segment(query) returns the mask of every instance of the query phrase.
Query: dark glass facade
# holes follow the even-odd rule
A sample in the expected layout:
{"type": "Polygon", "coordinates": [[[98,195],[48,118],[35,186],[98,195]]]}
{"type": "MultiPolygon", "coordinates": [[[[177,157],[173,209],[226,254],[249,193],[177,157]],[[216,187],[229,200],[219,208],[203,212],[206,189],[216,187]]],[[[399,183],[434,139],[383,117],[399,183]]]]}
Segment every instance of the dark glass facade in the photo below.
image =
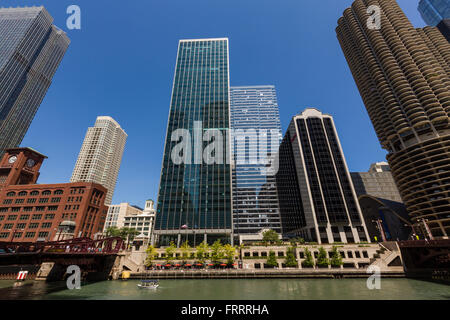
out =
{"type": "Polygon", "coordinates": [[[0,8],[0,156],[4,153],[5,149],[17,147],[22,141],[51,83],[52,78],[58,67],[69,45],[69,40],[64,32],[56,28],[52,23],[53,19],[43,7],[26,7],[24,8],[0,8]]]}
{"type": "Polygon", "coordinates": [[[418,9],[423,19],[428,25],[433,26],[437,26],[439,22],[445,19],[450,19],[450,0],[421,0],[419,3],[418,9]]]}
{"type": "Polygon", "coordinates": [[[228,38],[216,39],[182,40],[179,43],[176,67],[161,174],[154,234],[159,237],[159,243],[164,246],[170,241],[180,242],[187,240],[196,245],[205,239],[210,242],[218,238],[227,242],[232,236],[231,172],[228,149],[229,137],[229,77],[228,54],[228,38]],[[209,131],[219,132],[223,138],[223,161],[207,165],[194,146],[196,141],[200,142],[203,151],[210,142],[201,139],[209,131]],[[188,130],[191,140],[190,160],[180,164],[174,162],[172,157],[174,148],[181,140],[173,140],[172,134],[178,129],[188,130]]]}
{"type": "Polygon", "coordinates": [[[279,156],[279,170],[277,176],[277,184],[279,195],[282,224],[283,230],[288,237],[299,236],[311,241],[317,241],[322,243],[367,241],[367,233],[350,176],[331,116],[323,114],[315,109],[308,109],[293,118],[280,147],[279,156]]]}
{"type": "Polygon", "coordinates": [[[277,151],[281,140],[281,128],[275,87],[271,85],[264,86],[253,86],[231,87],[230,96],[231,127],[233,131],[233,151],[232,155],[234,162],[232,173],[233,185],[233,223],[235,235],[244,234],[256,234],[264,229],[272,229],[281,234],[281,229],[275,175],[266,170],[277,151]],[[237,138],[241,133],[243,139],[237,138]],[[237,155],[241,153],[241,160],[237,155]],[[255,137],[253,141],[250,136],[255,137]]]}

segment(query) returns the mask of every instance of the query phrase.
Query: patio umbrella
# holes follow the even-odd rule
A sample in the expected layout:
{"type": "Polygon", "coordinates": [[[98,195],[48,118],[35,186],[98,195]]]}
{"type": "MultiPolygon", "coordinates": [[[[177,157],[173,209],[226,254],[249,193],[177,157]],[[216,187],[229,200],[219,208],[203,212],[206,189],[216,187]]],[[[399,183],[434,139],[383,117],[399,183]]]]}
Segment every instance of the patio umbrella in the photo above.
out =
{"type": "Polygon", "coordinates": [[[169,264],[164,265],[167,267],[172,266],[169,264]]]}
{"type": "Polygon", "coordinates": [[[222,266],[226,266],[226,264],[219,264],[222,266]]]}
{"type": "Polygon", "coordinates": [[[177,265],[177,267],[182,265],[178,264],[175,264],[176,267],[177,265]]]}
{"type": "Polygon", "coordinates": [[[160,264],[156,264],[156,266],[160,267],[162,265],[160,264]]]}
{"type": "Polygon", "coordinates": [[[199,266],[202,266],[204,264],[199,264],[201,263],[195,265],[199,266]]]}
{"type": "Polygon", "coordinates": [[[214,266],[214,264],[208,264],[208,266],[214,266]]]}
{"type": "Polygon", "coordinates": [[[184,266],[191,266],[191,264],[187,264],[184,266]]]}

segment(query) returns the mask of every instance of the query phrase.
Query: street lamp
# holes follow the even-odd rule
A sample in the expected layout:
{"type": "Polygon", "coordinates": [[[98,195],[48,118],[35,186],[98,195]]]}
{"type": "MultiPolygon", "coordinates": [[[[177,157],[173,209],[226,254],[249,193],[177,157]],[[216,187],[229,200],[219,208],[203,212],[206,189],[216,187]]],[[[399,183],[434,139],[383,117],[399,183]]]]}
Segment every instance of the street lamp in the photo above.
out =
{"type": "Polygon", "coordinates": [[[372,220],[372,222],[376,223],[377,227],[377,228],[379,231],[381,235],[383,242],[386,242],[387,241],[382,224],[382,220],[380,219],[376,219],[378,220],[372,220]]]}

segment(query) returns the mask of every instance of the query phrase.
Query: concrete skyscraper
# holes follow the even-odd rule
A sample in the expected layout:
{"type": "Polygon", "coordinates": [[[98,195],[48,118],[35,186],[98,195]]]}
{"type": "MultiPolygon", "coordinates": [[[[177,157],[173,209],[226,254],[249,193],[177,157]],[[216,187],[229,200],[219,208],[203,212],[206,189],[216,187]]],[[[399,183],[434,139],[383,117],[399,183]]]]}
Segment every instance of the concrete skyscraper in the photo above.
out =
{"type": "Polygon", "coordinates": [[[111,204],[112,199],[119,171],[123,153],[127,137],[126,133],[114,119],[108,116],[99,116],[96,120],[94,127],[88,128],[87,132],[78,157],[70,182],[94,182],[102,185],[108,189],[105,202],[106,205],[111,204]]]}
{"type": "Polygon", "coordinates": [[[450,233],[450,129],[449,124],[450,102],[450,44],[435,27],[426,27],[422,29],[415,29],[394,0],[356,0],[338,21],[336,33],[382,147],[388,151],[387,159],[401,196],[414,223],[419,227],[423,225],[423,218],[435,237],[447,237],[450,233]],[[367,27],[367,21],[371,19],[367,11],[369,5],[377,5],[381,10],[381,23],[379,29],[367,27]]]}
{"type": "Polygon", "coordinates": [[[53,77],[68,47],[70,42],[65,33],[52,24],[53,19],[44,7],[26,7],[22,8],[0,8],[0,158],[6,149],[18,147],[26,133],[51,83],[53,77]]]}
{"type": "Polygon", "coordinates": [[[194,246],[205,240],[211,243],[218,239],[228,243],[232,237],[231,177],[229,143],[229,74],[228,39],[224,38],[213,39],[179,40],[178,50],[161,173],[154,233],[161,245],[167,245],[171,240],[177,244],[187,240],[194,246]],[[208,161],[208,147],[212,139],[218,143],[215,151],[216,161],[208,161]],[[178,148],[182,143],[187,146],[182,152],[178,148]],[[182,160],[178,159],[182,153],[182,160]]]}
{"type": "Polygon", "coordinates": [[[368,235],[345,159],[332,117],[313,108],[308,108],[300,114],[294,116],[283,139],[279,149],[279,168],[276,177],[283,233],[289,237],[300,236],[309,241],[315,241],[321,243],[346,242],[353,243],[363,241],[368,241],[368,235]]]}
{"type": "Polygon", "coordinates": [[[281,234],[281,228],[275,175],[266,173],[267,165],[277,152],[282,136],[275,86],[270,85],[262,86],[243,86],[230,88],[230,97],[231,129],[236,133],[241,132],[244,139],[240,146],[236,134],[233,140],[233,167],[232,171],[233,185],[233,225],[235,235],[241,235],[256,234],[263,229],[272,229],[281,234]],[[242,155],[242,162],[238,157],[238,152],[249,153],[254,151],[254,161],[245,161],[244,157],[253,155],[242,155]],[[255,146],[249,146],[253,141],[255,146]],[[265,139],[259,143],[258,139],[265,139]]]}

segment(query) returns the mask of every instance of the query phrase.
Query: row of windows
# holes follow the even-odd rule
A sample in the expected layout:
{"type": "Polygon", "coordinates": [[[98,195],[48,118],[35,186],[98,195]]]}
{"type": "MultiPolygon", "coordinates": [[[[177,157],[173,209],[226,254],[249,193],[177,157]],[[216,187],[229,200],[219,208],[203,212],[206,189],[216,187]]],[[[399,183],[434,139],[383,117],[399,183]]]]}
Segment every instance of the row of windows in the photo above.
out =
{"type": "MultiPolygon", "coordinates": [[[[4,207],[0,208],[0,213],[13,212],[19,212],[21,211],[26,212],[30,212],[34,211],[39,212],[45,211],[46,206],[38,206],[34,207],[30,206],[31,207],[4,207]],[[11,211],[9,210],[10,208],[11,210],[11,211]]],[[[59,206],[48,206],[47,209],[47,211],[57,211],[58,207],[59,206]]]]}
{"type": "MultiPolygon", "coordinates": [[[[1,232],[0,235],[0,239],[4,239],[10,237],[10,232],[1,232]]],[[[25,234],[25,238],[33,238],[36,236],[36,232],[26,232],[25,234]]],[[[39,238],[44,238],[48,237],[49,233],[50,232],[39,232],[38,235],[39,238]]],[[[14,238],[20,238],[23,236],[23,232],[14,232],[14,238]]]]}
{"type": "MultiPolygon", "coordinates": [[[[35,214],[31,215],[27,214],[23,214],[19,216],[17,215],[8,215],[6,221],[14,221],[18,219],[21,220],[26,220],[30,219],[30,215],[32,220],[41,220],[43,216],[43,214],[35,214]]],[[[55,218],[55,214],[45,214],[45,220],[51,220],[55,218]]],[[[5,220],[5,216],[4,215],[0,215],[0,221],[4,221],[5,220]]]]}
{"type": "MultiPolygon", "coordinates": [[[[58,203],[61,201],[61,197],[54,197],[52,198],[38,198],[40,199],[34,198],[28,198],[26,202],[27,203],[37,203],[35,202],[42,203],[48,203],[50,199],[51,204],[52,203],[58,203]]],[[[15,199],[14,204],[21,204],[25,203],[25,199],[21,198],[17,199],[15,199]]],[[[13,199],[4,199],[3,204],[11,204],[13,203],[13,199]]]]}
{"type": "MultiPolygon", "coordinates": [[[[28,193],[27,191],[21,191],[17,193],[13,191],[8,192],[8,193],[5,195],[9,197],[20,196],[26,196],[29,194],[30,196],[34,196],[39,195],[39,191],[35,190],[28,193]]],[[[41,195],[51,195],[52,193],[50,190],[46,190],[42,191],[41,195]]],[[[59,195],[63,194],[63,190],[55,190],[53,193],[55,195],[59,195]]]]}
{"type": "MultiPolygon", "coordinates": [[[[3,225],[3,229],[7,230],[11,230],[13,228],[14,224],[12,223],[6,223],[3,225]]],[[[27,224],[25,223],[17,223],[15,227],[17,229],[23,229],[27,228],[27,224]]],[[[51,222],[45,222],[47,223],[42,223],[41,228],[46,229],[51,228],[52,224],[51,222]]],[[[28,228],[31,229],[35,229],[39,228],[39,223],[29,223],[28,228]]],[[[1,227],[1,223],[0,225],[1,227]]]]}

